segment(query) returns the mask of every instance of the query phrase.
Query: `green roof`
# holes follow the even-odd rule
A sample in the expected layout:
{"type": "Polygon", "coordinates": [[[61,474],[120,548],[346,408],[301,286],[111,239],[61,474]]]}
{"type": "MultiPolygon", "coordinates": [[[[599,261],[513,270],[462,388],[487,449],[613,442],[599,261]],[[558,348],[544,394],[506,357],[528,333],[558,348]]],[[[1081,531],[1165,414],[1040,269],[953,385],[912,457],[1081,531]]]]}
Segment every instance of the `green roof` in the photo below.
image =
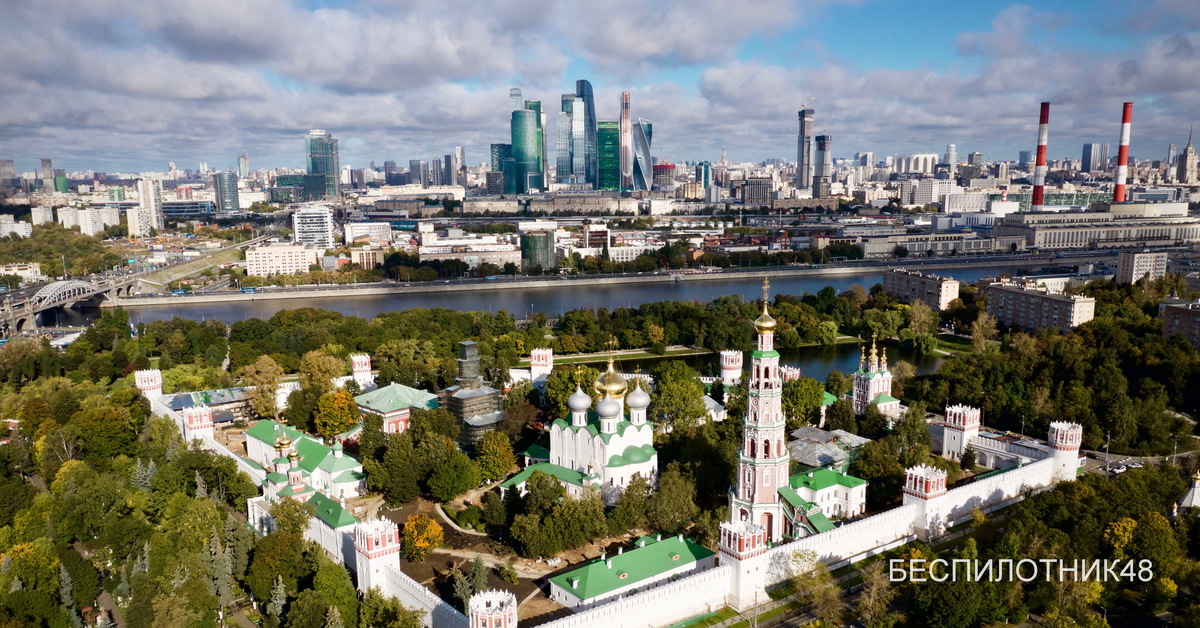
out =
{"type": "Polygon", "coordinates": [[[821,406],[827,406],[832,404],[837,401],[837,397],[826,391],[823,391],[822,395],[821,406]]]}
{"type": "Polygon", "coordinates": [[[289,426],[278,423],[272,420],[261,420],[245,432],[246,436],[254,438],[273,447],[280,437],[285,436],[294,443],[302,437],[303,433],[289,426]]]}
{"type": "Polygon", "coordinates": [[[436,395],[423,390],[415,389],[395,382],[374,391],[357,396],[355,400],[358,405],[379,413],[385,414],[408,408],[436,409],[438,405],[438,399],[436,395]]]}
{"type": "Polygon", "coordinates": [[[766,351],[755,350],[751,352],[752,358],[777,358],[781,355],[776,351],[772,350],[766,351]]]}
{"type": "Polygon", "coordinates": [[[900,401],[899,400],[885,393],[881,393],[872,398],[872,403],[877,404],[896,402],[900,401]]]}
{"type": "Polygon", "coordinates": [[[320,493],[316,493],[306,503],[315,506],[316,510],[313,514],[334,529],[357,523],[358,520],[334,500],[320,493]]]}
{"type": "Polygon", "coordinates": [[[685,566],[715,554],[689,538],[671,537],[609,557],[607,561],[598,559],[577,569],[550,578],[551,582],[581,599],[591,599],[616,590],[632,586],[661,574],[685,566]]]}
{"type": "Polygon", "coordinates": [[[252,468],[261,471],[266,471],[261,465],[254,461],[248,458],[241,458],[241,460],[252,468]]]}
{"type": "Polygon", "coordinates": [[[862,479],[840,473],[830,469],[818,469],[807,473],[791,476],[789,482],[790,488],[806,488],[817,491],[837,485],[852,487],[862,486],[867,482],[862,479]]]}
{"type": "Polygon", "coordinates": [[[265,477],[266,479],[276,483],[284,483],[288,481],[288,477],[284,474],[278,472],[274,472],[267,473],[265,477]]]}
{"type": "Polygon", "coordinates": [[[815,506],[813,503],[803,499],[791,487],[785,486],[778,489],[779,494],[788,504],[794,508],[799,508],[807,512],[807,511],[815,506]]]}
{"type": "Polygon", "coordinates": [[[365,477],[363,473],[355,470],[347,470],[334,477],[333,481],[337,483],[359,481],[365,477]]]}
{"type": "Polygon", "coordinates": [[[819,534],[832,530],[836,527],[822,512],[818,511],[817,512],[807,515],[809,521],[819,534]]]}
{"type": "MultiPolygon", "coordinates": [[[[618,422],[614,433],[600,433],[597,418],[596,423],[590,422],[594,418],[594,411],[589,417],[589,423],[581,427],[575,426],[571,423],[563,419],[556,419],[550,424],[561,429],[567,429],[577,432],[581,430],[585,430],[590,434],[594,436],[599,435],[603,442],[608,443],[611,439],[613,435],[623,435],[629,428],[638,429],[629,420],[622,420],[618,422]]],[[[653,424],[648,422],[643,425],[653,429],[653,424]]]]}
{"type": "Polygon", "coordinates": [[[523,452],[523,455],[535,459],[544,459],[548,460],[550,455],[550,449],[539,441],[532,444],[523,452]]]}
{"type": "Polygon", "coordinates": [[[527,467],[517,474],[499,485],[502,489],[512,488],[522,484],[536,471],[540,471],[554,477],[560,481],[582,487],[588,476],[581,472],[550,463],[538,463],[527,467]]]}

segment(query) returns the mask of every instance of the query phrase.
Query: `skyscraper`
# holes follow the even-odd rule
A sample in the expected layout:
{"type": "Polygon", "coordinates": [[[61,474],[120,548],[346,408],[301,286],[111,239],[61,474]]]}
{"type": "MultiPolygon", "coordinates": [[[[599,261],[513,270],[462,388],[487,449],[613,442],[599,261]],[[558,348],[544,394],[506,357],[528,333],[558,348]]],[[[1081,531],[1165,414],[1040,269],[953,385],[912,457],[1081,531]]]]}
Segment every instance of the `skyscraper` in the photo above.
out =
{"type": "Polygon", "coordinates": [[[409,184],[413,184],[426,186],[430,185],[429,167],[426,161],[420,160],[410,160],[409,167],[409,184]]]}
{"type": "Polygon", "coordinates": [[[248,178],[250,170],[249,165],[249,155],[244,153],[238,157],[238,177],[242,179],[248,178]]]}
{"type": "Polygon", "coordinates": [[[1175,143],[1169,144],[1167,158],[1166,163],[1167,167],[1174,166],[1177,155],[1177,147],[1175,143]]]}
{"type": "Polygon", "coordinates": [[[620,190],[620,136],[619,125],[617,121],[598,121],[597,126],[597,154],[598,170],[597,189],[606,190],[620,190]]]}
{"type": "Polygon", "coordinates": [[[399,170],[395,161],[389,160],[384,162],[384,169],[385,185],[395,185],[399,182],[398,180],[399,170]]]}
{"type": "Polygon", "coordinates": [[[949,167],[949,172],[951,176],[956,175],[958,163],[958,158],[955,144],[948,144],[944,158],[945,163],[947,163],[949,167]]]}
{"type": "Polygon", "coordinates": [[[1030,162],[1032,158],[1032,151],[1019,151],[1018,168],[1022,170],[1027,170],[1030,162]]]}
{"type": "Polygon", "coordinates": [[[515,87],[510,89],[510,111],[514,111],[522,109],[526,106],[522,96],[522,90],[515,87]]]}
{"type": "Polygon", "coordinates": [[[216,195],[216,200],[217,210],[224,212],[233,211],[239,209],[238,183],[238,177],[232,172],[219,172],[214,175],[214,188],[216,195]]]}
{"type": "Polygon", "coordinates": [[[815,138],[816,145],[815,166],[815,173],[813,179],[813,197],[818,199],[827,198],[831,195],[832,165],[831,148],[832,138],[828,135],[820,135],[815,138]]]}
{"type": "Polygon", "coordinates": [[[1109,156],[1110,147],[1108,143],[1102,143],[1100,151],[1100,156],[1096,166],[1096,171],[1106,171],[1109,169],[1110,161],[1110,154],[1109,156]]]}
{"type": "Polygon", "coordinates": [[[1101,170],[1100,164],[1101,156],[1101,145],[1097,143],[1087,143],[1083,145],[1081,160],[1081,172],[1088,173],[1101,170]]]}
{"type": "Polygon", "coordinates": [[[491,170],[495,172],[502,172],[504,160],[512,157],[512,144],[508,143],[497,143],[490,145],[491,165],[491,170]]]}
{"type": "Polygon", "coordinates": [[[11,187],[16,178],[15,167],[12,159],[0,159],[0,188],[4,188],[11,187]]]}
{"type": "Polygon", "coordinates": [[[587,124],[584,100],[577,96],[573,100],[572,109],[570,138],[571,142],[571,174],[575,183],[587,183],[589,178],[586,166],[588,146],[587,141],[587,124]]]}
{"type": "Polygon", "coordinates": [[[573,110],[575,98],[574,94],[562,94],[560,110],[557,115],[556,170],[556,181],[560,183],[574,183],[572,166],[573,160],[572,148],[573,110]]]}
{"type": "MultiPolygon", "coordinates": [[[[533,120],[535,137],[534,143],[535,165],[534,169],[539,175],[539,182],[535,188],[529,188],[539,190],[543,189],[546,170],[546,149],[544,127],[545,118],[540,101],[525,101],[525,109],[534,112],[533,120]]],[[[517,143],[514,138],[513,145],[517,143]]]]}
{"type": "Polygon", "coordinates": [[[430,185],[435,186],[440,186],[445,184],[443,179],[445,172],[442,159],[438,158],[434,158],[429,168],[430,178],[430,185]]]}
{"type": "Polygon", "coordinates": [[[589,81],[582,79],[576,81],[576,97],[582,100],[585,181],[599,188],[599,155],[598,124],[595,113],[593,90],[589,81]]]}
{"type": "Polygon", "coordinates": [[[456,165],[457,172],[455,185],[467,186],[467,168],[465,156],[465,149],[461,146],[456,146],[453,154],[456,165]]]}
{"type": "Polygon", "coordinates": [[[619,126],[619,151],[620,185],[621,190],[634,190],[633,173],[633,150],[632,127],[630,107],[630,95],[628,91],[624,91],[621,96],[619,126]]]}
{"type": "Polygon", "coordinates": [[[633,124],[632,132],[633,148],[633,190],[647,191],[651,189],[654,175],[653,164],[651,156],[652,123],[647,120],[639,118],[637,122],[633,124]]]}
{"type": "Polygon", "coordinates": [[[1189,129],[1189,138],[1182,154],[1179,154],[1175,183],[1179,184],[1190,185],[1196,183],[1197,179],[1197,154],[1192,142],[1192,133],[1189,129]]]}
{"type": "Polygon", "coordinates": [[[799,123],[797,167],[797,188],[804,189],[810,188],[812,184],[813,169],[812,158],[812,140],[814,109],[803,109],[798,112],[799,123]]]}
{"type": "Polygon", "coordinates": [[[695,182],[705,189],[712,185],[712,174],[711,163],[708,161],[700,161],[695,168],[695,182]]]}
{"type": "Polygon", "coordinates": [[[338,156],[338,141],[329,133],[323,130],[313,129],[305,137],[307,160],[307,171],[309,175],[325,177],[325,199],[340,199],[340,170],[338,156]]]}
{"type": "Polygon", "coordinates": [[[514,110],[511,115],[512,158],[514,161],[511,174],[506,170],[505,188],[515,194],[524,194],[532,190],[540,190],[543,186],[542,172],[539,168],[539,159],[540,139],[538,125],[538,112],[531,109],[514,110]],[[513,182],[510,187],[510,176],[513,182]]]}

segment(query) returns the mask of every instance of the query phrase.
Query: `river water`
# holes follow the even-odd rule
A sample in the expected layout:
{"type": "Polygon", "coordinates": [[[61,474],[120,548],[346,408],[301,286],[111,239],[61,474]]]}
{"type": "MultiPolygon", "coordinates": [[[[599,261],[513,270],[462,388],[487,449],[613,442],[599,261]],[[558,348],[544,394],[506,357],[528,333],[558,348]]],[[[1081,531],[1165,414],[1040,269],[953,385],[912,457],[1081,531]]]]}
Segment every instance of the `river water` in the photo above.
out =
{"type": "MultiPolygon", "coordinates": [[[[128,310],[134,323],[181,317],[195,319],[217,319],[228,323],[251,318],[268,319],[278,311],[303,307],[317,307],[349,315],[371,318],[381,313],[416,308],[442,307],[462,311],[508,311],[520,319],[538,311],[553,316],[578,308],[599,308],[634,307],[646,303],[670,300],[706,302],[721,296],[737,294],[748,300],[761,297],[761,276],[666,283],[633,283],[626,285],[590,285],[568,282],[551,287],[442,293],[402,294],[314,299],[310,301],[276,300],[134,307],[128,310]]],[[[799,367],[805,376],[823,380],[833,368],[847,373],[857,368],[860,348],[856,345],[837,345],[828,347],[809,347],[781,352],[781,361],[786,365],[799,367]]],[[[882,272],[873,270],[857,275],[830,277],[779,276],[771,279],[772,294],[799,295],[816,292],[828,285],[840,292],[857,283],[867,288],[882,281],[882,272]]],[[[1004,273],[1019,274],[1029,271],[1024,266],[968,268],[937,272],[967,283],[1004,273]]],[[[99,314],[97,310],[53,310],[46,313],[45,326],[64,325],[86,325],[99,314]]],[[[931,372],[940,365],[941,359],[910,354],[892,346],[888,351],[891,362],[902,359],[913,363],[919,373],[931,372]]],[[[711,355],[683,358],[704,375],[717,375],[717,357],[711,355]]],[[[639,367],[646,371],[653,369],[653,360],[622,362],[622,371],[639,367]]]]}

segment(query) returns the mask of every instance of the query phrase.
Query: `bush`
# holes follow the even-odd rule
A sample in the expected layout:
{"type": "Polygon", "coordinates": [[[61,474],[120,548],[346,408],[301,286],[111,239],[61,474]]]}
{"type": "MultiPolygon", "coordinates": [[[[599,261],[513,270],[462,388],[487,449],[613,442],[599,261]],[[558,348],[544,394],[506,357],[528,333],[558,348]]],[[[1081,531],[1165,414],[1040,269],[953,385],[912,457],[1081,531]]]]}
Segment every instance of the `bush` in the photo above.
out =
{"type": "Polygon", "coordinates": [[[482,517],[482,510],[477,506],[471,505],[460,511],[452,511],[452,515],[456,523],[461,527],[467,529],[471,529],[475,528],[480,524],[482,517]]]}
{"type": "Polygon", "coordinates": [[[655,342],[649,347],[648,352],[655,355],[666,355],[666,345],[662,342],[655,342]]]}
{"type": "Polygon", "coordinates": [[[497,570],[499,578],[512,585],[518,585],[518,575],[514,567],[510,564],[504,564],[499,566],[497,570]]]}

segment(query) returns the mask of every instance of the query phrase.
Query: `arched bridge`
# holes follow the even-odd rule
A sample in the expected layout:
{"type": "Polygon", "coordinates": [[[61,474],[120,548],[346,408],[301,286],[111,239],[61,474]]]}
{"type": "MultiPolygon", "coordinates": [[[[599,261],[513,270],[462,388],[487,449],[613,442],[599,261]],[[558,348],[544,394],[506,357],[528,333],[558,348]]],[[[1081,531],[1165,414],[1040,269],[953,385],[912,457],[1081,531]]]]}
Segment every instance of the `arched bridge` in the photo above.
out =
{"type": "Polygon", "coordinates": [[[87,299],[101,292],[101,288],[90,281],[76,280],[64,280],[52,282],[39,289],[29,300],[29,305],[36,310],[40,310],[67,304],[71,304],[81,300],[87,299]]]}
{"type": "Polygon", "coordinates": [[[98,297],[111,295],[121,297],[131,292],[136,287],[138,276],[120,276],[114,277],[98,276],[100,280],[91,280],[83,278],[56,281],[36,288],[30,288],[2,295],[3,299],[0,303],[0,333],[6,336],[38,326],[38,316],[41,312],[57,307],[70,306],[76,303],[98,297]]]}

